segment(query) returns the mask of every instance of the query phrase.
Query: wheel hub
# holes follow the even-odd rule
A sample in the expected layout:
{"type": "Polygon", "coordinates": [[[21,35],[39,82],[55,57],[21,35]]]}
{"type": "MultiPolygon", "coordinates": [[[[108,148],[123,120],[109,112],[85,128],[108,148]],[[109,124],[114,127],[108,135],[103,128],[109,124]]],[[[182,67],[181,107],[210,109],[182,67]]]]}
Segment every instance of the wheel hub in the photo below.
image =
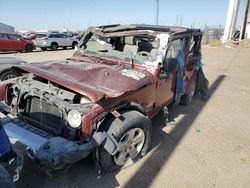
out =
{"type": "Polygon", "coordinates": [[[144,131],[140,128],[135,128],[128,130],[122,137],[118,143],[119,143],[119,150],[114,156],[114,160],[117,165],[122,166],[126,163],[130,161],[132,162],[135,158],[141,151],[144,145],[145,141],[145,135],[144,131]]]}

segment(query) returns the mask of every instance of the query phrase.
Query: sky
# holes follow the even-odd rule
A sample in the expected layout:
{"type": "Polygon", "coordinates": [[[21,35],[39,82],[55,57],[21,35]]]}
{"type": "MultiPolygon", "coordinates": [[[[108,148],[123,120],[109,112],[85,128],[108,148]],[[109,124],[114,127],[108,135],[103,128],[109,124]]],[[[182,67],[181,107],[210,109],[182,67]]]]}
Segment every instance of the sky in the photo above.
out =
{"type": "MultiPolygon", "coordinates": [[[[0,22],[14,26],[16,30],[37,30],[41,29],[58,30],[68,28],[74,30],[80,30],[95,25],[102,25],[120,23],[136,23],[155,24],[156,16],[156,0],[0,0],[0,22]]],[[[159,15],[159,24],[164,25],[176,25],[176,24],[187,27],[194,27],[203,28],[205,25],[213,27],[224,26],[227,14],[228,4],[229,0],[159,0],[160,4],[159,15]]],[[[238,25],[242,23],[246,2],[248,0],[241,0],[238,19],[238,25]]]]}

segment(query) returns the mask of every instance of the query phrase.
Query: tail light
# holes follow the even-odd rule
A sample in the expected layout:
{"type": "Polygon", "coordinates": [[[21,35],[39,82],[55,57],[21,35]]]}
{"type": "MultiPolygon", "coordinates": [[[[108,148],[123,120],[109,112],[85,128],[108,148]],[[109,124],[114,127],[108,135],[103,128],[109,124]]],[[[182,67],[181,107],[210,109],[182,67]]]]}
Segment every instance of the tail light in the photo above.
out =
{"type": "Polygon", "coordinates": [[[43,38],[40,40],[48,41],[48,38],[43,38]]]}

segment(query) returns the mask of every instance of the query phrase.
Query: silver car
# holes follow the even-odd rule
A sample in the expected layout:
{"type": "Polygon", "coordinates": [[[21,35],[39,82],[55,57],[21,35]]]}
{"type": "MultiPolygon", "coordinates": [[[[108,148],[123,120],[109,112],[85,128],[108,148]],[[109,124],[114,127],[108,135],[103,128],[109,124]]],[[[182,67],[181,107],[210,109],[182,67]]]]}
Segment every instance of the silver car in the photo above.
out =
{"type": "Polygon", "coordinates": [[[37,36],[35,42],[36,46],[41,48],[41,50],[46,50],[49,48],[54,51],[55,49],[56,51],[58,47],[62,47],[64,49],[68,48],[66,47],[71,47],[74,49],[77,44],[78,44],[78,40],[75,38],[73,38],[65,34],[59,33],[48,33],[44,34],[37,34],[37,36]]]}

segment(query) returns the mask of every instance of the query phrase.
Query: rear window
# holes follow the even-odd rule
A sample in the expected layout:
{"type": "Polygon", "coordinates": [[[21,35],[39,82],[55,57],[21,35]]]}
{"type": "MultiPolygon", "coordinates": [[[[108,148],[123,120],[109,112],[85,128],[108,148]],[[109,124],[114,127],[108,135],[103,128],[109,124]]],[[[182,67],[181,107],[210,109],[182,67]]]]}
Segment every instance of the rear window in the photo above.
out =
{"type": "Polygon", "coordinates": [[[17,36],[13,35],[8,35],[8,38],[11,40],[19,40],[19,38],[17,36]]]}
{"type": "Polygon", "coordinates": [[[60,34],[53,34],[49,35],[49,38],[62,38],[62,35],[60,34]]]}
{"type": "Polygon", "coordinates": [[[41,38],[46,37],[46,34],[37,34],[36,38],[41,38]]]}

